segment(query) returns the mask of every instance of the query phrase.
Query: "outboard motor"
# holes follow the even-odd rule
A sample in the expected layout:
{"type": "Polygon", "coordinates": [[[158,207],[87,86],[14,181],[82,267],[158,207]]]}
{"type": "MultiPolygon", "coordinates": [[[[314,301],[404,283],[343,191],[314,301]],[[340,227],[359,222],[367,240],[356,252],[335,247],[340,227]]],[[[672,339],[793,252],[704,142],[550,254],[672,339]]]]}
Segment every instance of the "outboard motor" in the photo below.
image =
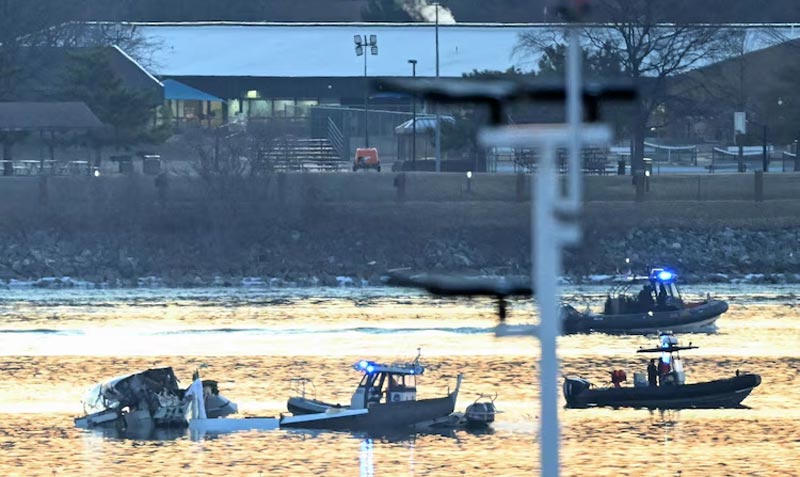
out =
{"type": "Polygon", "coordinates": [[[568,403],[576,396],[590,388],[591,384],[588,380],[582,378],[571,376],[566,376],[563,385],[563,393],[568,403]]]}

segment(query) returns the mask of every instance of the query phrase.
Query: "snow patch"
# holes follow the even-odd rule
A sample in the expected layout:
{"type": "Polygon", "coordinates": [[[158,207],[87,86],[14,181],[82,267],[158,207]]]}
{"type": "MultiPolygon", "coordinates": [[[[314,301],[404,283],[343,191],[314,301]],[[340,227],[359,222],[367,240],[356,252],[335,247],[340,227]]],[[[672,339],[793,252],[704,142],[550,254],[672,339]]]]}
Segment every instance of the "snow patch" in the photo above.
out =
{"type": "Polygon", "coordinates": [[[240,282],[242,286],[249,287],[262,287],[266,286],[264,280],[260,277],[244,277],[240,282]]]}
{"type": "Polygon", "coordinates": [[[94,284],[84,280],[77,280],[67,276],[60,277],[43,277],[32,282],[32,286],[43,288],[94,288],[94,284]]]}
{"type": "Polygon", "coordinates": [[[337,284],[341,287],[347,286],[351,286],[355,283],[351,277],[343,276],[339,276],[335,277],[337,284]]]}
{"type": "Polygon", "coordinates": [[[159,277],[155,276],[146,276],[137,278],[137,286],[147,288],[156,288],[164,286],[163,280],[159,277]]]}

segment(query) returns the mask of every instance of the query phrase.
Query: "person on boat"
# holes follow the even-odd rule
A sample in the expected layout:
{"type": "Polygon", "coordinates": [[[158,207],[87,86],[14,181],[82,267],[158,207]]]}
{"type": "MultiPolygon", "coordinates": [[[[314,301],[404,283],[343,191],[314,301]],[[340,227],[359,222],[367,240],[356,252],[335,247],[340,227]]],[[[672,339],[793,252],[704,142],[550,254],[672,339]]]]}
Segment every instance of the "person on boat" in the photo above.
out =
{"type": "Polygon", "coordinates": [[[653,299],[652,292],[652,288],[649,284],[645,284],[642,289],[639,293],[638,297],[638,301],[640,306],[644,310],[651,310],[655,304],[653,299]]]}
{"type": "Polygon", "coordinates": [[[651,358],[649,363],[647,367],[648,381],[650,387],[657,387],[658,383],[657,384],[658,376],[658,369],[655,363],[655,358],[651,358]]]}
{"type": "Polygon", "coordinates": [[[611,373],[611,378],[613,386],[617,388],[621,387],[621,383],[627,381],[626,373],[622,370],[612,370],[611,373]]]}
{"type": "Polygon", "coordinates": [[[658,371],[659,381],[659,385],[664,385],[671,372],[671,368],[670,364],[662,359],[663,360],[659,360],[658,371]]]}
{"type": "Polygon", "coordinates": [[[667,299],[667,293],[665,285],[662,283],[660,284],[659,285],[659,291],[658,293],[656,302],[659,307],[663,307],[666,305],[667,299]]]}

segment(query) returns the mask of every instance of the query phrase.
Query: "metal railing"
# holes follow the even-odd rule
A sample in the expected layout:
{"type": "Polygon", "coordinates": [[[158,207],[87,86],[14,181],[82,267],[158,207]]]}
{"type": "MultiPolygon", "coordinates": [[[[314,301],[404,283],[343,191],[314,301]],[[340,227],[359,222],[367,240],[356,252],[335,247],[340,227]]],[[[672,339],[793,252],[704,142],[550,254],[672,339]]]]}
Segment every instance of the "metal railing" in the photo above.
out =
{"type": "Polygon", "coordinates": [[[341,160],[346,160],[347,158],[345,154],[345,139],[343,134],[332,119],[331,117],[327,117],[327,137],[330,143],[338,155],[341,160]]]}

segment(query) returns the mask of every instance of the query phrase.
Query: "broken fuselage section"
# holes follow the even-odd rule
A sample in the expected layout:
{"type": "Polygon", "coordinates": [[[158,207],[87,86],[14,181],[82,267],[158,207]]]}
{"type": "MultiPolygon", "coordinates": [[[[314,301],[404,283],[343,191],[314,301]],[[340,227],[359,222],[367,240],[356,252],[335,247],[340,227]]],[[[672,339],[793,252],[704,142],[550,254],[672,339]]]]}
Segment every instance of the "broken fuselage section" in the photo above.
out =
{"type": "MultiPolygon", "coordinates": [[[[144,428],[179,428],[188,426],[192,401],[186,390],[181,388],[171,367],[151,369],[118,377],[97,385],[89,391],[83,401],[85,415],[75,419],[76,426],[84,429],[99,428],[110,428],[118,430],[132,430],[144,428]]],[[[237,412],[237,406],[218,392],[217,382],[209,380],[203,380],[203,397],[208,417],[213,418],[225,416],[237,412]]]]}

